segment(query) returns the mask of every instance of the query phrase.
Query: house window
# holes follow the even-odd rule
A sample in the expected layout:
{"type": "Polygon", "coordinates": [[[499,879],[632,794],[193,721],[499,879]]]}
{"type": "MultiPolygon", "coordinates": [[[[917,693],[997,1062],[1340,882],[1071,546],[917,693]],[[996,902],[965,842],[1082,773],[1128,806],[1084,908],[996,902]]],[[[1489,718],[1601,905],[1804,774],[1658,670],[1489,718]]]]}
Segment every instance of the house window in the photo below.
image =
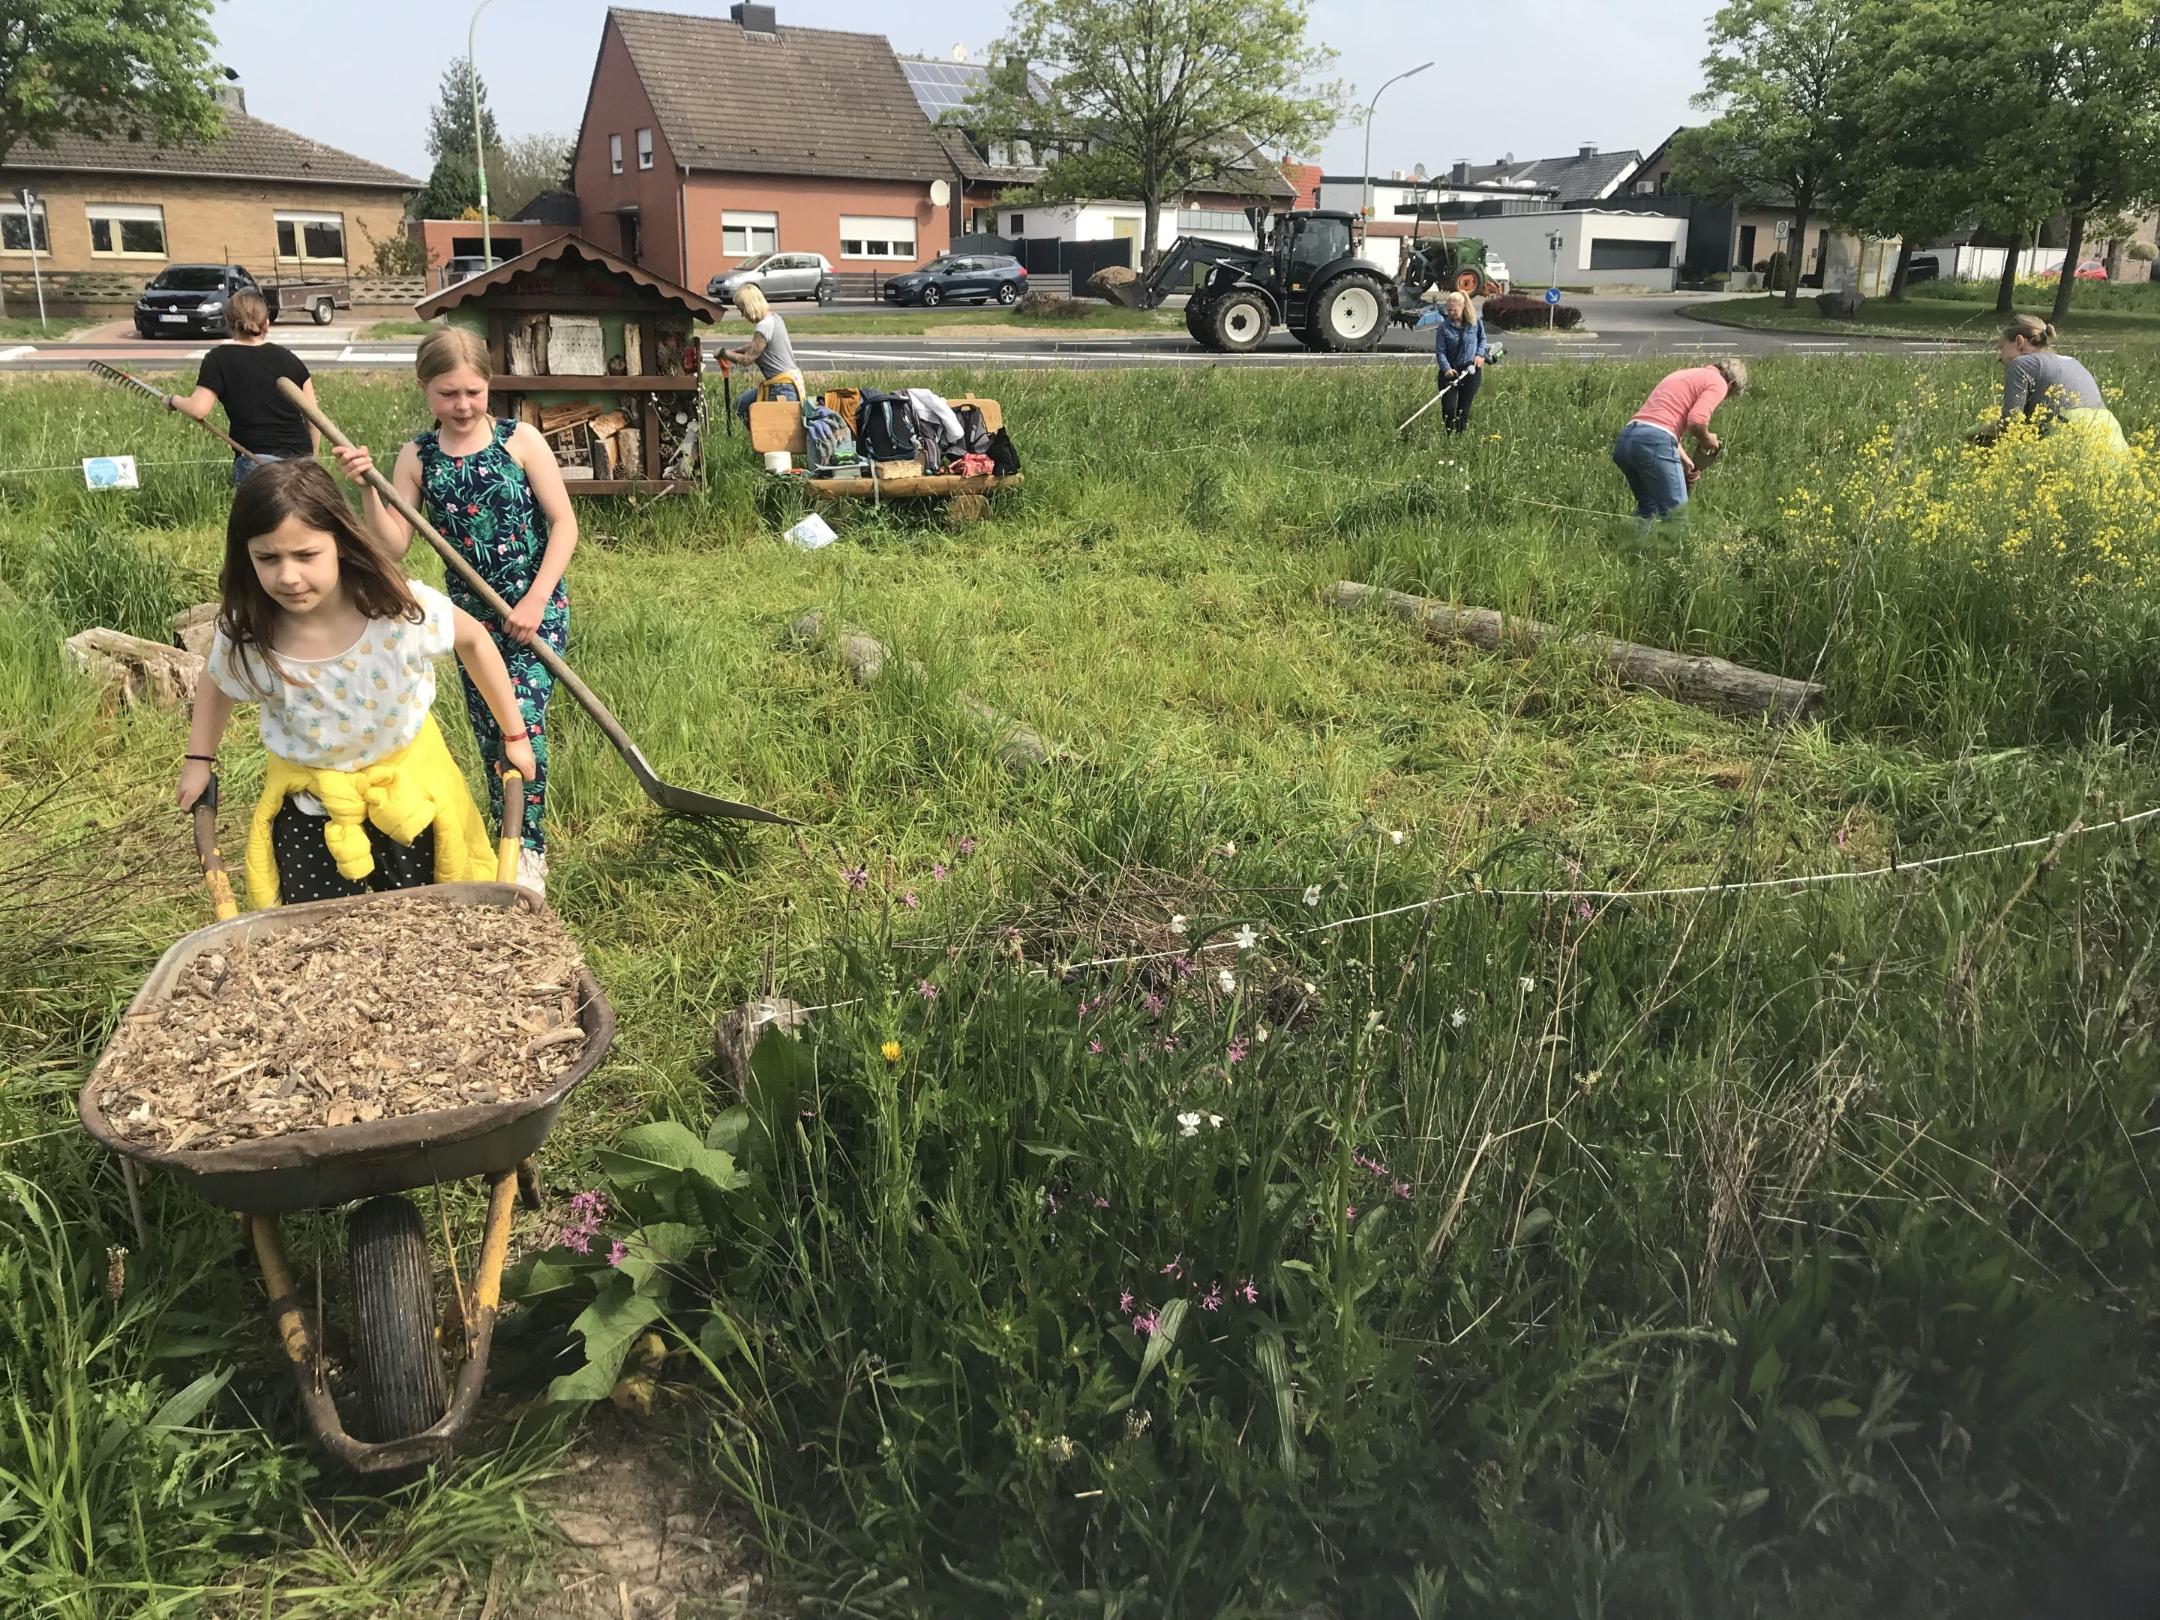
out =
{"type": "Polygon", "coordinates": [[[92,254],[98,255],[154,257],[161,258],[167,255],[162,207],[157,205],[108,204],[91,203],[87,208],[92,254]]]}
{"type": "Polygon", "coordinates": [[[1020,238],[1024,234],[1025,216],[1019,213],[1014,213],[1009,216],[1009,226],[1008,235],[1015,238],[1020,238]]]}
{"type": "Polygon", "coordinates": [[[1592,270],[1669,269],[1672,264],[1673,244],[1668,240],[1661,241],[1592,237],[1590,243],[1590,260],[1588,268],[1592,270]]]}
{"type": "Polygon", "coordinates": [[[653,142],[653,131],[649,128],[642,128],[636,131],[638,169],[649,170],[654,167],[653,142]]]}
{"type": "Polygon", "coordinates": [[[26,213],[19,200],[10,199],[0,203],[0,251],[28,254],[33,248],[33,231],[35,252],[46,253],[51,252],[45,205],[41,202],[37,203],[34,218],[26,213]]]}
{"type": "Polygon", "coordinates": [[[841,256],[848,259],[902,260],[912,262],[916,256],[916,228],[913,219],[854,216],[840,216],[841,256]]]}
{"type": "Polygon", "coordinates": [[[777,213],[730,211],[723,212],[723,253],[732,256],[745,256],[772,252],[777,249],[777,213]]]}
{"type": "Polygon", "coordinates": [[[277,212],[274,216],[278,259],[306,262],[345,262],[345,249],[343,215],[332,213],[277,212]]]}
{"type": "Polygon", "coordinates": [[[610,174],[619,175],[623,173],[623,147],[622,138],[619,133],[609,135],[610,174]]]}
{"type": "Polygon", "coordinates": [[[1177,221],[1179,230],[1196,231],[1226,231],[1248,236],[1252,234],[1253,227],[1244,213],[1238,210],[1210,209],[1179,209],[1177,221]]]}

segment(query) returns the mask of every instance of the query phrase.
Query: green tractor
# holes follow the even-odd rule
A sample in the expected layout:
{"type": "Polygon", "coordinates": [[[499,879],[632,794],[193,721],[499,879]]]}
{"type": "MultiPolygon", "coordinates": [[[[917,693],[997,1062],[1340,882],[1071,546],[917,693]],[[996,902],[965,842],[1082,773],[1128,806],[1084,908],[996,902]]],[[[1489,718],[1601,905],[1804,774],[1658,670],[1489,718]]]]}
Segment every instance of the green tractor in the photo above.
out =
{"type": "Polygon", "coordinates": [[[1414,238],[1405,249],[1401,282],[1401,301],[1408,306],[1424,302],[1430,289],[1459,290],[1475,298],[1503,291],[1503,287],[1488,273],[1488,246],[1482,239],[1470,237],[1414,238]]]}
{"type": "Polygon", "coordinates": [[[1172,292],[1193,284],[1195,272],[1206,266],[1206,277],[1192,292],[1184,314],[1188,330],[1197,342],[1217,352],[1246,353],[1258,347],[1276,325],[1285,327],[1308,348],[1329,352],[1361,352],[1376,347],[1389,324],[1415,319],[1415,308],[1405,312],[1395,285],[1379,267],[1358,256],[1356,216],[1343,211],[1297,210],[1274,215],[1258,228],[1258,244],[1250,247],[1181,236],[1146,275],[1119,280],[1100,272],[1090,285],[1114,301],[1134,309],[1154,309],[1172,292]]]}

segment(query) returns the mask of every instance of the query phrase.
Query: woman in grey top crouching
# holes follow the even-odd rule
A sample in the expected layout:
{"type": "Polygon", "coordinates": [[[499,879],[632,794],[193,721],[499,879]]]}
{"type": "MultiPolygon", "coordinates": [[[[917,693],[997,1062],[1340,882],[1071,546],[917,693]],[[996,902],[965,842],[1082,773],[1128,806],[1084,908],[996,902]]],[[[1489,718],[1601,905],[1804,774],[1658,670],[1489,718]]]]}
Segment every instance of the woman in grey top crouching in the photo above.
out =
{"type": "Polygon", "coordinates": [[[1972,436],[1977,443],[1992,444],[2015,417],[2034,421],[2044,434],[2059,429],[2106,452],[2128,455],[2127,441],[2091,372],[2082,363],[2052,347],[2057,334],[2050,323],[2032,315],[2020,315],[2003,331],[1999,351],[2005,372],[2000,419],[1972,436]]]}

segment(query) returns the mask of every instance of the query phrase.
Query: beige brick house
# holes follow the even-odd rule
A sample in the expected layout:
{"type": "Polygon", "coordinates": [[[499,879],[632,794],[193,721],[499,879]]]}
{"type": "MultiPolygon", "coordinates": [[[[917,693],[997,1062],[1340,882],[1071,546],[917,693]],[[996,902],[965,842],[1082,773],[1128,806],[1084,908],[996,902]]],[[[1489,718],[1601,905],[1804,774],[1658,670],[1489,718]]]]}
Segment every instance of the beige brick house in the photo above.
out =
{"type": "Polygon", "coordinates": [[[72,279],[125,278],[138,286],[170,262],[240,263],[260,279],[348,276],[372,265],[375,242],[399,235],[406,194],[422,187],[416,178],[316,142],[246,114],[243,104],[227,106],[223,135],[202,147],[168,147],[149,140],[62,138],[51,148],[18,146],[0,166],[0,269],[13,289],[17,274],[30,271],[33,236],[43,272],[72,279]],[[18,198],[25,186],[36,196],[34,219],[18,198]]]}

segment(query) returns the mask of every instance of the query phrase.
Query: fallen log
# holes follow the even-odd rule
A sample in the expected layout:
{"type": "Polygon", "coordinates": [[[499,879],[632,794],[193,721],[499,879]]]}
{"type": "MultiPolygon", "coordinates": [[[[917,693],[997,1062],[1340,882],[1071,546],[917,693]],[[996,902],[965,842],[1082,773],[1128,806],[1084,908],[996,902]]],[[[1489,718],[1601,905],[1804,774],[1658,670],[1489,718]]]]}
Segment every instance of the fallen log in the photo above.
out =
{"type": "MultiPolygon", "coordinates": [[[[995,738],[1000,761],[1017,776],[1052,763],[1071,763],[1072,755],[1052,747],[1032,728],[1006,717],[990,705],[966,693],[960,693],[956,701],[995,738]]],[[[878,681],[893,655],[883,644],[861,630],[842,627],[834,641],[839,658],[857,684],[866,688],[878,681]]],[[[790,627],[788,639],[795,645],[808,645],[823,639],[826,626],[822,615],[814,610],[801,615],[790,627]]],[[[921,666],[911,659],[904,664],[911,674],[921,677],[921,666]]]]}
{"type": "Polygon", "coordinates": [[[1783,719],[1798,719],[1826,693],[1822,685],[1759,672],[1713,657],[1686,655],[1594,634],[1575,634],[1545,623],[1484,608],[1463,607],[1349,581],[1339,581],[1327,594],[1329,606],[1342,610],[1376,607],[1427,629],[1490,651],[1522,651],[1548,644],[1569,645],[1599,654],[1622,684],[1646,689],[1680,702],[1735,714],[1761,714],[1783,719]]]}
{"type": "Polygon", "coordinates": [[[207,602],[188,609],[174,616],[170,622],[174,633],[173,645],[207,659],[214,638],[221,605],[216,602],[207,602]]]}
{"type": "Polygon", "coordinates": [[[140,704],[172,710],[192,704],[196,685],[205,668],[205,659],[193,652],[132,636],[112,628],[90,628],[66,639],[62,645],[63,662],[71,672],[96,684],[106,710],[134,708],[140,704]]]}

